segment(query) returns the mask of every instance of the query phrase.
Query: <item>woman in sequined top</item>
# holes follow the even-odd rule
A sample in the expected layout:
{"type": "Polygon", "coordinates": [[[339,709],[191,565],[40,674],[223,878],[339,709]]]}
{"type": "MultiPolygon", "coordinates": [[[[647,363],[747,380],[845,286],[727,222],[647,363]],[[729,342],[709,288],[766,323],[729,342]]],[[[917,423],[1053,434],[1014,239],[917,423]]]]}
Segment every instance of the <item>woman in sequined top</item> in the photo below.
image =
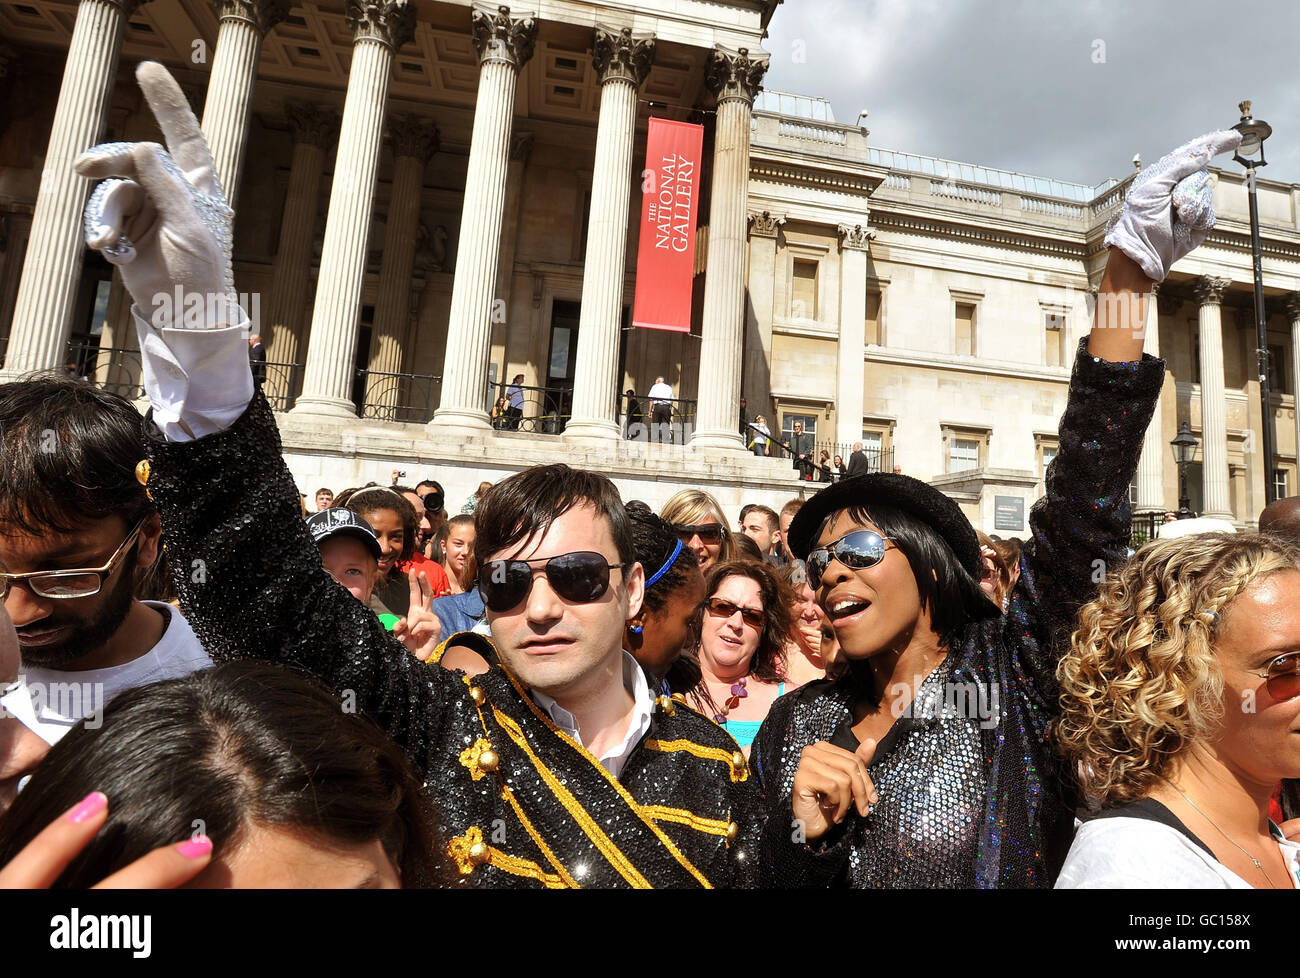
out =
{"type": "MultiPolygon", "coordinates": [[[[1031,512],[1032,536],[1023,549],[1020,574],[1004,617],[978,588],[981,560],[974,531],[949,499],[906,475],[874,474],[838,483],[808,501],[790,528],[790,546],[797,556],[839,545],[848,535],[868,529],[883,538],[877,563],[831,558],[809,568],[850,670],[842,680],[812,683],[775,704],[750,754],[770,811],[763,846],[766,882],[781,886],[928,887],[1049,887],[1070,843],[1074,800],[1048,742],[1047,724],[1056,712],[1058,638],[1067,634],[1079,606],[1095,589],[1095,569],[1126,557],[1129,521],[1127,491],[1164,374],[1162,362],[1141,354],[1141,329],[1108,328],[1119,314],[1145,316],[1145,303],[1099,304],[1097,328],[1081,343],[1060,428],[1060,451],[1047,475],[1047,494],[1031,512]],[[828,508],[817,501],[832,494],[842,500],[828,508]]],[[[1151,284],[1136,263],[1113,251],[1101,290],[1137,299],[1151,284]]]]}

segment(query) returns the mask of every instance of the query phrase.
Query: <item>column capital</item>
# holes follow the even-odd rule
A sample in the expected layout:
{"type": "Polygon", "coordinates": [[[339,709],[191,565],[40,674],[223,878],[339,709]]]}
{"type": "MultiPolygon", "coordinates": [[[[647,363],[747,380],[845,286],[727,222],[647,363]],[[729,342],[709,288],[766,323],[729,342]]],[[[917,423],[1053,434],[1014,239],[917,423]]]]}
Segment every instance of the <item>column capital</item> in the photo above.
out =
{"type": "Polygon", "coordinates": [[[304,143],[315,146],[327,152],[331,149],[338,135],[340,120],[339,114],[333,109],[310,103],[288,102],[285,106],[285,113],[295,144],[304,143]]]}
{"type": "Polygon", "coordinates": [[[867,250],[870,242],[875,236],[875,232],[861,225],[839,225],[838,230],[841,250],[867,250]]]}
{"type": "Polygon", "coordinates": [[[1192,291],[1194,296],[1199,305],[1220,305],[1225,292],[1231,283],[1229,279],[1210,276],[1200,276],[1193,282],[1192,291]]]}
{"type": "Polygon", "coordinates": [[[748,217],[751,235],[755,236],[775,238],[778,234],[781,226],[785,223],[786,219],[785,215],[778,215],[766,210],[760,213],[751,213],[748,217]]]}
{"type": "Polygon", "coordinates": [[[119,7],[121,10],[123,18],[129,19],[144,3],[150,2],[150,0],[103,0],[103,2],[119,7]]]}
{"type": "Polygon", "coordinates": [[[261,35],[265,35],[288,16],[290,8],[290,0],[210,0],[210,4],[219,21],[235,20],[251,24],[261,35]]]}
{"type": "Polygon", "coordinates": [[[416,19],[414,7],[409,0],[346,0],[346,20],[354,35],[354,41],[369,39],[379,41],[395,51],[413,38],[416,19]]]}
{"type": "Polygon", "coordinates": [[[705,85],[717,101],[740,99],[752,105],[770,62],[770,54],[761,51],[751,57],[747,47],[734,50],[717,43],[709,54],[705,75],[705,85]]]}
{"type": "Polygon", "coordinates": [[[1283,298],[1283,308],[1288,319],[1292,324],[1300,320],[1300,292],[1289,292],[1283,298]]]}
{"type": "Polygon", "coordinates": [[[440,134],[437,126],[427,119],[419,116],[393,116],[390,123],[390,129],[394,158],[411,157],[418,159],[422,164],[427,162],[440,148],[440,134]]]}
{"type": "Polygon", "coordinates": [[[510,161],[526,163],[536,139],[534,131],[518,130],[511,133],[509,155],[510,161]]]}
{"type": "Polygon", "coordinates": [[[655,35],[650,33],[634,33],[628,26],[621,29],[598,24],[595,29],[595,39],[593,47],[593,62],[599,81],[602,85],[614,81],[627,81],[637,88],[643,83],[649,72],[653,62],[656,45],[655,35]]]}
{"type": "Polygon", "coordinates": [[[480,64],[490,61],[499,61],[509,64],[517,70],[521,69],[532,56],[537,32],[537,24],[531,13],[513,17],[508,6],[477,2],[471,8],[471,23],[472,39],[480,64]]]}

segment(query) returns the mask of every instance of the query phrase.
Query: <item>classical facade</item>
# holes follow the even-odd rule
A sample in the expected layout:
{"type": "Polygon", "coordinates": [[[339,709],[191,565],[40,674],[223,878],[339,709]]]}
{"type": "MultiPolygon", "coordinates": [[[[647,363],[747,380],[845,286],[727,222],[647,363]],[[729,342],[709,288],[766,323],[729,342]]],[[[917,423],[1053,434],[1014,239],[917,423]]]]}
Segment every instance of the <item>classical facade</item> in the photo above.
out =
{"type": "MultiPolygon", "coordinates": [[[[140,396],[138,344],[119,277],[81,242],[80,215],[89,187],[69,169],[78,152],[99,140],[158,138],[131,72],[144,57],[167,64],[195,105],[235,212],[235,281],[271,359],[265,387],[279,410],[286,454],[304,492],[387,479],[392,469],[443,481],[453,508],[484,479],[494,481],[524,465],[561,460],[606,470],[625,493],[656,505],[681,486],[707,486],[733,511],[745,500],[778,503],[816,486],[795,481],[789,461],[746,454],[738,427],[738,398],[786,434],[797,420],[833,455],[863,439],[873,460],[942,486],[989,532],[1018,533],[1054,451],[1073,347],[1090,326],[1091,295],[1105,260],[1100,240],[1133,175],[1088,187],[877,148],[862,125],[837,123],[824,99],[765,91],[762,39],[778,0],[677,0],[494,5],[460,0],[332,0],[290,7],[288,0],[0,0],[0,345],[4,378],[66,366],[130,396],[140,396]],[[703,124],[705,139],[691,332],[630,329],[646,124],[651,115],[703,124]],[[655,441],[626,438],[627,390],[644,397],[658,375],[674,389],[674,426],[655,441]],[[509,382],[522,374],[523,414],[495,418],[509,382]]],[[[1300,369],[1300,187],[1259,180],[1278,454],[1275,472],[1263,472],[1245,188],[1236,172],[1221,172],[1216,197],[1220,227],[1160,288],[1148,344],[1168,360],[1169,374],[1132,496],[1141,509],[1176,508],[1179,486],[1168,443],[1185,419],[1203,446],[1190,474],[1193,509],[1249,524],[1263,505],[1265,478],[1296,494],[1296,379],[1300,369]]]]}

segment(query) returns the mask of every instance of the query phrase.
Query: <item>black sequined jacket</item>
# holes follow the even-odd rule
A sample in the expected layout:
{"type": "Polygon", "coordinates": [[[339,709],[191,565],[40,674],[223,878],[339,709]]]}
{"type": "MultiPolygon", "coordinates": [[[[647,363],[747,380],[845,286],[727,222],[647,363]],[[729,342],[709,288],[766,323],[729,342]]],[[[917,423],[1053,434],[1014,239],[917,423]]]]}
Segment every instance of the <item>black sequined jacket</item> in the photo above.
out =
{"type": "Polygon", "coordinates": [[[1129,487],[1164,375],[1164,362],[1150,357],[1134,363],[1109,363],[1086,354],[1086,338],[1080,345],[1059,430],[1059,452],[1046,474],[1046,495],[1033,506],[1018,579],[1006,615],[968,626],[928,684],[925,692],[937,697],[942,689],[986,689],[998,706],[995,722],[928,717],[903,717],[880,743],[869,769],[882,795],[877,810],[899,800],[885,797],[882,778],[898,793],[912,796],[889,824],[853,813],[814,844],[804,844],[792,828],[791,791],[802,748],[820,740],[853,750],[858,743],[849,730],[856,692],[850,680],[814,682],[777,700],[751,747],[751,763],[770,815],[761,845],[764,885],[883,887],[909,886],[1050,887],[1070,845],[1076,795],[1049,742],[1048,726],[1059,710],[1055,670],[1081,606],[1093,596],[1106,571],[1126,559],[1130,528],[1129,487]],[[944,865],[955,838],[961,840],[962,865],[944,865]],[[903,753],[907,769],[897,769],[903,753]]]}
{"type": "MultiPolygon", "coordinates": [[[[347,708],[368,711],[409,756],[432,798],[451,885],[490,887],[719,887],[752,885],[762,813],[747,763],[731,737],[710,720],[669,699],[658,700],[648,732],[635,748],[616,781],[593,756],[557,728],[500,664],[475,678],[414,659],[366,607],[330,578],[300,516],[297,488],[282,458],[279,432],[260,389],[239,421],[225,431],[192,442],[167,443],[148,417],[144,425],[151,494],[159,507],[181,605],[201,642],[216,662],[249,656],[303,669],[327,683],[347,708]]],[[[486,637],[462,633],[447,640],[472,646],[490,662],[497,660],[486,637]]]]}

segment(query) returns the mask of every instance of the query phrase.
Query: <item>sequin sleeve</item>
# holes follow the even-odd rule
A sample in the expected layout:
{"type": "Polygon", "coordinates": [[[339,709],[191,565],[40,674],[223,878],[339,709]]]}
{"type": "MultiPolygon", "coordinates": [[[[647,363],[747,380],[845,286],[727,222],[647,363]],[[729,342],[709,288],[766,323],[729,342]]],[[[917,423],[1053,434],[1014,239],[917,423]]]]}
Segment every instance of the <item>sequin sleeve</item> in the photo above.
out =
{"type": "Polygon", "coordinates": [[[1129,488],[1164,377],[1164,361],[1145,355],[1141,361],[1114,364],[1087,354],[1087,338],[1081,341],[1071,377],[1067,403],[1059,425],[1059,452],[1046,473],[1046,495],[1035,504],[1030,515],[1031,536],[1022,553],[1021,571],[1003,627],[1020,678],[1031,683],[1045,708],[1054,713],[1056,706],[1055,666],[1081,605],[1093,596],[1106,571],[1127,559],[1130,530],[1129,488]]]}
{"type": "Polygon", "coordinates": [[[282,458],[279,434],[270,408],[259,389],[243,415],[227,430],[190,442],[169,443],[153,424],[152,413],[144,421],[146,452],[152,468],[147,485],[162,515],[165,542],[183,612],[213,661],[256,658],[304,669],[328,684],[346,705],[369,712],[413,758],[420,753],[409,749],[434,741],[455,674],[420,662],[386,631],[374,613],[329,577],[301,517],[298,490],[282,458]]]}

